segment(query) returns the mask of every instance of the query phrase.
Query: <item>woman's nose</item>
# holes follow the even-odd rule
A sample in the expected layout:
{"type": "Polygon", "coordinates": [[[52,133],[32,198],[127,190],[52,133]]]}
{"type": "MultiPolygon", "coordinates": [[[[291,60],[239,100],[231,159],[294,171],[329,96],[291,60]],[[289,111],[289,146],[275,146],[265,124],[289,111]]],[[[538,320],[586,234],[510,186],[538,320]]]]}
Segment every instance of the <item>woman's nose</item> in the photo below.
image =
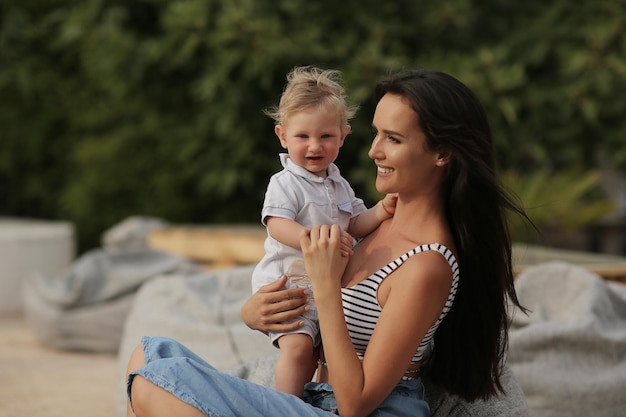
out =
{"type": "Polygon", "coordinates": [[[368,156],[372,159],[376,159],[379,152],[378,151],[378,136],[375,136],[373,140],[370,148],[368,152],[368,156]]]}

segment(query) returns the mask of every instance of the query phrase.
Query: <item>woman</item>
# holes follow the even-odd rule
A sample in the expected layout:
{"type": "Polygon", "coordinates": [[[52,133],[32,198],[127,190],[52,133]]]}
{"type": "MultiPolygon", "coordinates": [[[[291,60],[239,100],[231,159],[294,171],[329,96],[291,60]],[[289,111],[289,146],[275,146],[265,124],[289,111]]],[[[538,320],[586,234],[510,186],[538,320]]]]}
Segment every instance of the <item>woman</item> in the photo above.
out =
{"type": "MultiPolygon", "coordinates": [[[[509,208],[523,215],[501,190],[495,175],[491,133],[482,105],[467,87],[449,75],[431,71],[408,71],[386,79],[376,87],[377,105],[373,121],[375,135],[369,154],[377,166],[376,190],[398,195],[394,216],[357,244],[350,259],[340,256],[341,234],[337,226],[316,226],[302,234],[301,241],[307,272],[313,284],[324,345],[318,383],[307,384],[305,401],[222,374],[172,340],[148,339],[133,353],[129,365],[129,415],[146,416],[170,415],[185,416],[217,415],[222,416],[323,416],[337,414],[345,416],[428,416],[419,374],[428,356],[430,377],[449,391],[468,400],[487,398],[501,390],[500,372],[507,343],[507,298],[517,306],[510,259],[511,251],[504,210],[509,208]]],[[[271,323],[302,313],[302,294],[296,291],[274,292],[283,280],[258,292],[242,310],[243,321],[260,330],[289,330],[271,323]]]]}

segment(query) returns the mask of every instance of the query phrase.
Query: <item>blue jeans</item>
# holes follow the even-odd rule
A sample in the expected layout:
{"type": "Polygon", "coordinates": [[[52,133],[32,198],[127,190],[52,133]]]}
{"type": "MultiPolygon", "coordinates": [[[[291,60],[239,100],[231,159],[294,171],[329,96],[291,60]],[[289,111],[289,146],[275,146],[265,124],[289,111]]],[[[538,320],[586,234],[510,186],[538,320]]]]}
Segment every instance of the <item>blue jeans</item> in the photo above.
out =
{"type": "MultiPolygon", "coordinates": [[[[130,390],[134,375],[140,375],[160,387],[171,393],[183,401],[193,406],[209,417],[292,417],[335,416],[337,407],[330,384],[311,383],[307,384],[303,399],[226,374],[217,370],[184,346],[172,339],[157,337],[144,337],[142,341],[146,365],[130,374],[127,385],[127,392],[132,405],[130,390]]],[[[370,416],[381,417],[427,417],[429,413],[428,405],[423,398],[423,388],[419,378],[408,381],[401,381],[387,398],[370,416]]]]}

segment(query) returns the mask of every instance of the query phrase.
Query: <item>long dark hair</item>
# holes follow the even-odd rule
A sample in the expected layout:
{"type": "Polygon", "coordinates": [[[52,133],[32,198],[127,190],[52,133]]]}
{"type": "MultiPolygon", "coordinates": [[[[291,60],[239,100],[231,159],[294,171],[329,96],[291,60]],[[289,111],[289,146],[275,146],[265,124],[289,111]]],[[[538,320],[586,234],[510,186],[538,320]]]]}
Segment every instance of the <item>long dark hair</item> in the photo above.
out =
{"type": "Polygon", "coordinates": [[[429,364],[429,377],[448,391],[467,400],[486,399],[502,390],[500,376],[508,344],[509,318],[507,308],[508,300],[521,308],[514,289],[511,256],[511,242],[506,219],[506,210],[512,210],[525,218],[524,213],[500,184],[496,175],[492,134],[484,108],[473,92],[456,78],[444,73],[426,70],[412,70],[393,75],[378,84],[375,91],[377,102],[387,93],[406,97],[417,114],[429,150],[451,155],[443,183],[446,215],[456,246],[460,271],[459,285],[453,306],[435,334],[434,352],[429,364]]]}

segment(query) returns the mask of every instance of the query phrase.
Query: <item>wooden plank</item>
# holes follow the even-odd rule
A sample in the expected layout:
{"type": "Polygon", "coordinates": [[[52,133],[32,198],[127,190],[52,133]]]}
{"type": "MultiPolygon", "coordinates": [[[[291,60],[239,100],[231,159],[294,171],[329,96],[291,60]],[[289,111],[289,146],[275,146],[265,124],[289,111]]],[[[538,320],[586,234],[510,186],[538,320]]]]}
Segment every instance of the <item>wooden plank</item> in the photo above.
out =
{"type": "Polygon", "coordinates": [[[266,236],[265,229],[261,226],[181,226],[177,227],[170,227],[153,231],[148,237],[148,244],[151,248],[175,254],[192,260],[209,267],[223,267],[257,263],[264,254],[263,244],[266,236]]]}
{"type": "MultiPolygon", "coordinates": [[[[148,243],[150,247],[193,260],[209,268],[229,267],[237,265],[254,264],[260,260],[264,254],[263,244],[266,237],[266,231],[262,226],[250,225],[236,225],[198,226],[192,225],[169,227],[153,231],[148,238],[148,243]]],[[[562,261],[578,265],[608,280],[626,283],[626,257],[520,244],[514,244],[513,249],[513,261],[515,273],[518,274],[527,267],[541,263],[553,261],[562,261]]]]}
{"type": "Polygon", "coordinates": [[[518,274],[526,268],[530,266],[545,262],[558,261],[566,262],[580,266],[596,274],[605,279],[618,282],[626,283],[626,257],[607,254],[602,254],[531,245],[515,244],[513,247],[513,254],[512,258],[516,274],[518,274]]]}

